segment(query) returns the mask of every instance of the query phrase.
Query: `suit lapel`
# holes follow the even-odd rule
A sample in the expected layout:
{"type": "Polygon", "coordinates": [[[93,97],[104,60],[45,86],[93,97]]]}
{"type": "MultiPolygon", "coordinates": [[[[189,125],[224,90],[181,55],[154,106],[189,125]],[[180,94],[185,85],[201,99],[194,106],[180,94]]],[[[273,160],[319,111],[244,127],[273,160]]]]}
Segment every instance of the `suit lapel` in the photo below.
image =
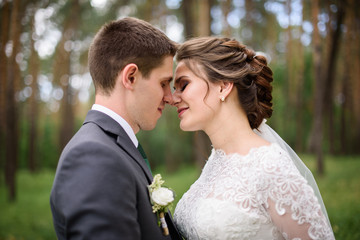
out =
{"type": "Polygon", "coordinates": [[[122,127],[113,119],[107,115],[101,112],[93,110],[90,110],[88,113],[84,122],[84,124],[91,122],[97,125],[106,132],[110,133],[116,136],[116,141],[119,147],[123,149],[130,156],[132,160],[136,161],[137,163],[142,169],[147,178],[149,184],[151,183],[153,178],[151,173],[142,156],[129,137],[122,127]]]}
{"type": "MultiPolygon", "coordinates": [[[[110,133],[116,137],[116,142],[118,146],[122,149],[129,155],[131,160],[135,161],[142,169],[147,179],[149,184],[152,182],[153,178],[152,174],[140,153],[126,133],[122,127],[113,119],[107,115],[101,112],[93,110],[90,110],[88,113],[84,122],[84,125],[91,122],[97,125],[106,132],[110,133]]],[[[172,220],[170,212],[166,214],[166,222],[168,223],[170,234],[172,239],[182,239],[182,238],[172,220]]]]}
{"type": "Polygon", "coordinates": [[[131,141],[130,139],[123,129],[121,130],[125,133],[121,135],[118,135],[117,140],[118,145],[125,151],[140,165],[144,172],[147,178],[149,183],[151,183],[153,179],[152,173],[147,165],[139,151],[134,145],[131,141]],[[129,143],[130,140],[130,145],[129,143]]]}

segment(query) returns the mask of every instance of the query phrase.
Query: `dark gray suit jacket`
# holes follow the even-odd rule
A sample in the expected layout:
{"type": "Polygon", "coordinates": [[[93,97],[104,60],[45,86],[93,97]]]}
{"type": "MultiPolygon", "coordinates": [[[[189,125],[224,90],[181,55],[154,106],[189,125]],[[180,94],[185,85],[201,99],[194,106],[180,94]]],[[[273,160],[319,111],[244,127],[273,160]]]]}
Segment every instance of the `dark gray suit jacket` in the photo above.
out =
{"type": "Polygon", "coordinates": [[[165,237],[157,223],[157,216],[152,211],[147,186],[152,182],[152,175],[141,155],[126,133],[117,122],[105,114],[98,111],[90,110],[83,125],[66,146],[61,155],[51,193],[50,201],[55,230],[59,240],[68,239],[92,239],[101,240],[124,239],[181,239],[168,213],[166,217],[171,236],[165,237]]]}

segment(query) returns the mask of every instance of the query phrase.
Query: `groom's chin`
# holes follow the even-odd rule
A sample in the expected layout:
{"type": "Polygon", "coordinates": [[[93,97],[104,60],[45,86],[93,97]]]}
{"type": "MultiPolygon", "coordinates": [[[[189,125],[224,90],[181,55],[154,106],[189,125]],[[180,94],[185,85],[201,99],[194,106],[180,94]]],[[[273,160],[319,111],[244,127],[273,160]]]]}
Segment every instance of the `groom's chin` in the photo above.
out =
{"type": "Polygon", "coordinates": [[[144,124],[141,125],[143,126],[140,126],[140,129],[146,131],[150,131],[154,129],[156,127],[158,120],[152,122],[148,122],[144,124]]]}
{"type": "Polygon", "coordinates": [[[146,125],[148,126],[144,126],[140,129],[144,131],[149,131],[153,130],[156,126],[157,125],[151,126],[150,126],[146,125]]]}

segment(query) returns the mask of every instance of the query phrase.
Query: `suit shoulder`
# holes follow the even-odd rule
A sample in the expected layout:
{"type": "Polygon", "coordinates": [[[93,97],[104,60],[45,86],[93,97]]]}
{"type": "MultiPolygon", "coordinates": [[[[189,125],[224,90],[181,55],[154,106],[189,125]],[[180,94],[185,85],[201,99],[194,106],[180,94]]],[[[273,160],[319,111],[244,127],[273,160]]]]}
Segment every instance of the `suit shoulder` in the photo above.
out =
{"type": "Polygon", "coordinates": [[[128,164],[129,161],[121,161],[121,159],[126,159],[131,157],[122,149],[118,146],[116,142],[117,136],[111,134],[104,131],[97,125],[92,123],[88,123],[80,128],[79,130],[73,137],[66,146],[62,152],[60,158],[60,162],[67,161],[74,163],[79,163],[83,162],[87,164],[100,164],[104,165],[109,164],[114,164],[123,166],[128,164]]]}

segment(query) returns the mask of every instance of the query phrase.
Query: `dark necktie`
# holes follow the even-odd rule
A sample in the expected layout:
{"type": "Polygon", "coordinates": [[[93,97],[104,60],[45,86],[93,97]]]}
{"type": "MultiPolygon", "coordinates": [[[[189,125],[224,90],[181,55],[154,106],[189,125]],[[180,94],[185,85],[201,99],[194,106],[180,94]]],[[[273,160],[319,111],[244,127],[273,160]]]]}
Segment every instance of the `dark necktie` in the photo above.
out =
{"type": "Polygon", "coordinates": [[[145,162],[149,168],[151,173],[152,173],[151,170],[151,168],[148,160],[143,148],[142,147],[140,143],[139,142],[137,149],[138,147],[138,149],[142,156],[145,162]]]}

